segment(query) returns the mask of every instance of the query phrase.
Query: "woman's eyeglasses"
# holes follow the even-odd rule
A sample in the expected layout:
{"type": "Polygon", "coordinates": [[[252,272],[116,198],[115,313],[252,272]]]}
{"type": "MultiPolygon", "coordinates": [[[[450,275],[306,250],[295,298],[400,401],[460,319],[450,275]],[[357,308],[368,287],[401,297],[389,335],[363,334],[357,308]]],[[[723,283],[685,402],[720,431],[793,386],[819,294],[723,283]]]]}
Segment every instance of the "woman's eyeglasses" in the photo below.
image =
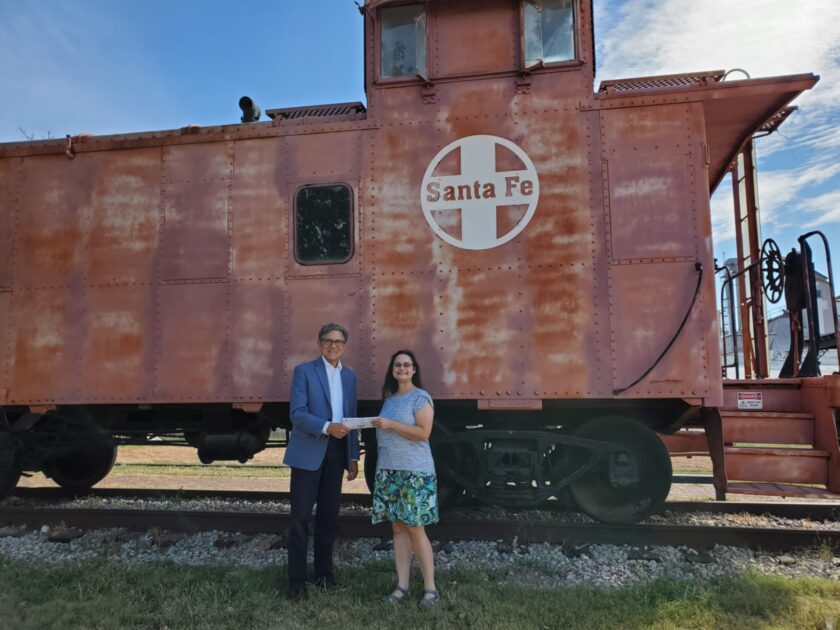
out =
{"type": "Polygon", "coordinates": [[[410,368],[414,366],[414,364],[412,363],[395,363],[394,362],[393,367],[398,369],[403,368],[410,368]]]}

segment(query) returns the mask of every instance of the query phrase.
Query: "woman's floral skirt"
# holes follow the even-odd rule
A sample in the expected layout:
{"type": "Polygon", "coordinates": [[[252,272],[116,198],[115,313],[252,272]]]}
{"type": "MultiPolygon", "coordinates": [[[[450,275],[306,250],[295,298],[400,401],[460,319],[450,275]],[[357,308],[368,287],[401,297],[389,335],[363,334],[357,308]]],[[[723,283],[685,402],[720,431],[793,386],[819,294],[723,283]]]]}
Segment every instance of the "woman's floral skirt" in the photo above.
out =
{"type": "Polygon", "coordinates": [[[413,471],[378,469],[376,473],[374,491],[372,499],[372,520],[374,524],[385,521],[405,523],[410,526],[423,526],[437,523],[439,519],[437,496],[437,480],[435,474],[419,473],[413,471]]]}

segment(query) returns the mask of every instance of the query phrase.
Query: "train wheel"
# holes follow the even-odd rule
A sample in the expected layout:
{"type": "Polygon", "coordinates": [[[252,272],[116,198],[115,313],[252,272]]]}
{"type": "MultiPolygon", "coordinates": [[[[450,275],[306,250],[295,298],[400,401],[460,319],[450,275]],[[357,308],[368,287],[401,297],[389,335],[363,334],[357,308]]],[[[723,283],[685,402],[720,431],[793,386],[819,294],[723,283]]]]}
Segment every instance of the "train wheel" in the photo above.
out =
{"type": "MultiPolygon", "coordinates": [[[[587,421],[574,432],[577,437],[620,444],[625,449],[606,458],[586,474],[570,483],[569,492],[580,510],[592,518],[602,522],[616,524],[631,524],[642,520],[662,507],[670,490],[672,474],[671,460],[666,448],[654,432],[637,421],[620,416],[606,416],[587,421]]],[[[570,448],[569,471],[573,472],[589,460],[591,453],[579,448],[570,448]]]]}
{"type": "Polygon", "coordinates": [[[54,434],[57,441],[65,440],[75,445],[56,456],[45,461],[43,467],[44,474],[52,479],[63,488],[80,492],[86,491],[105,477],[112,470],[117,454],[117,448],[110,433],[87,418],[62,417],[54,416],[47,423],[47,430],[54,434]]]}
{"type": "Polygon", "coordinates": [[[466,466],[464,448],[456,443],[436,444],[434,438],[438,436],[448,436],[455,432],[442,422],[436,421],[433,426],[433,431],[430,442],[436,466],[437,474],[438,505],[441,509],[454,505],[464,496],[465,489],[457,482],[441,472],[443,462],[463,474],[466,466]]]}

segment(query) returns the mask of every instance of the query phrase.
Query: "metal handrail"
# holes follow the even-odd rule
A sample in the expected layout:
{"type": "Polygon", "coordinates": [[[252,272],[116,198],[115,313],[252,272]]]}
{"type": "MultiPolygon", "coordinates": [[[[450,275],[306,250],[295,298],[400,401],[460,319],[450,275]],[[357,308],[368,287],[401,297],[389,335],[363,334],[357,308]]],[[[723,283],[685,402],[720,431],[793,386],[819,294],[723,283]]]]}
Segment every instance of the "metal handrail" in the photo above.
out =
{"type": "Polygon", "coordinates": [[[814,230],[798,237],[801,252],[803,252],[803,264],[804,286],[809,328],[809,350],[818,353],[820,341],[815,332],[815,323],[810,285],[810,265],[804,254],[807,239],[816,235],[820,236],[823,242],[828,270],[828,277],[831,296],[830,300],[832,309],[835,341],[835,348],[838,354],[838,363],[840,363],[840,330],[838,330],[838,318],[837,305],[834,298],[835,290],[829,244],[825,234],[818,230],[814,230]]]}
{"type": "Polygon", "coordinates": [[[725,271],[727,276],[722,282],[720,295],[721,311],[721,325],[723,330],[722,345],[724,362],[721,367],[725,369],[722,377],[726,378],[725,368],[735,367],[735,378],[740,379],[740,372],[738,360],[738,343],[736,326],[733,281],[734,276],[726,265],[718,271],[725,271]],[[728,289],[727,294],[728,294],[730,329],[732,335],[733,345],[733,356],[732,363],[726,363],[727,349],[727,344],[723,308],[724,289],[728,289]]]}
{"type": "MultiPolygon", "coordinates": [[[[727,277],[724,281],[721,287],[721,304],[722,302],[722,293],[725,286],[729,283],[730,305],[730,316],[733,333],[733,340],[735,351],[734,357],[736,373],[736,379],[741,377],[737,363],[737,346],[738,348],[737,335],[735,334],[734,317],[734,308],[732,308],[734,300],[734,295],[732,289],[732,281],[741,276],[747,273],[757,266],[760,266],[761,260],[756,261],[733,274],[724,266],[727,272],[727,277]]],[[[722,367],[732,367],[726,364],[722,367]]],[[[744,363],[747,359],[745,352],[744,363]]],[[[725,348],[725,334],[724,336],[724,350],[725,348]]]]}

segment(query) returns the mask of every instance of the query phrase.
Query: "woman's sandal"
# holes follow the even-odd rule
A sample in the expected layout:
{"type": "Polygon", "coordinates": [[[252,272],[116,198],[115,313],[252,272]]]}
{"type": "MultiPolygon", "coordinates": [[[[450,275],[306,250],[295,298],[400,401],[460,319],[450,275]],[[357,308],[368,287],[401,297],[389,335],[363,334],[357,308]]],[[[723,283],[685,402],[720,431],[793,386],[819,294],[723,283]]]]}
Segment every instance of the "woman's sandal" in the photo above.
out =
{"type": "Polygon", "coordinates": [[[425,607],[433,606],[439,601],[440,597],[439,592],[434,589],[425,589],[423,592],[423,598],[421,598],[418,604],[425,607]]]}
{"type": "Polygon", "coordinates": [[[403,601],[409,594],[408,589],[403,588],[397,585],[392,593],[385,597],[383,601],[390,603],[398,603],[403,601]]]}

